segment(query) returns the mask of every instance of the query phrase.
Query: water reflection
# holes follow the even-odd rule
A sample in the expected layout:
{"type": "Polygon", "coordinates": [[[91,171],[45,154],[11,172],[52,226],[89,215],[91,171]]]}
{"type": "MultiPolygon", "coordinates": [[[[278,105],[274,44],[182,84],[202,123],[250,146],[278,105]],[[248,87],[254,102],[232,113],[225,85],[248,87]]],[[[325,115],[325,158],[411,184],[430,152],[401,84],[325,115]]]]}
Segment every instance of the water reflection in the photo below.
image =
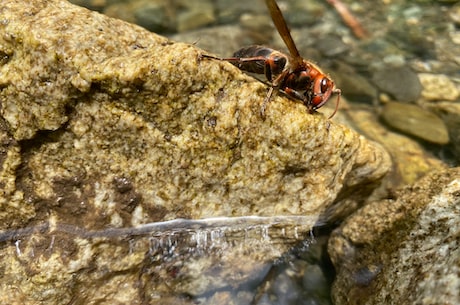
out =
{"type": "MultiPolygon", "coordinates": [[[[63,262],[63,268],[76,275],[81,274],[86,266],[92,266],[94,273],[105,273],[122,268],[124,272],[136,274],[138,285],[149,304],[155,304],[154,299],[170,298],[172,303],[185,299],[202,304],[219,304],[218,300],[227,300],[221,304],[278,304],[268,302],[273,296],[294,299],[312,300],[316,298],[323,299],[320,303],[328,304],[328,294],[316,293],[329,286],[319,264],[322,256],[317,248],[325,242],[319,243],[314,232],[315,225],[320,225],[313,216],[290,216],[268,217],[249,216],[229,218],[224,217],[195,220],[181,219],[146,224],[129,228],[109,228],[97,231],[60,223],[46,222],[30,227],[0,232],[0,241],[4,247],[10,247],[18,260],[31,265],[38,261],[51,260],[57,255],[63,262]],[[322,288],[312,288],[311,283],[321,283],[322,288]]],[[[93,281],[95,287],[104,284],[93,281]]]]}

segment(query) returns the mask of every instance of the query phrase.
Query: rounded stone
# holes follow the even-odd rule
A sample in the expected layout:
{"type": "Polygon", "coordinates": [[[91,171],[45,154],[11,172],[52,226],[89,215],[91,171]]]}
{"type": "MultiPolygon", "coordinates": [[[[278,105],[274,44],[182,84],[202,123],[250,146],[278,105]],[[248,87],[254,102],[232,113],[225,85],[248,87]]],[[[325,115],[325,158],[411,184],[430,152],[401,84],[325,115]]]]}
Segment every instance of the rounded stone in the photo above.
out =
{"type": "Polygon", "coordinates": [[[447,128],[444,122],[437,116],[433,113],[416,105],[393,102],[388,102],[383,107],[381,115],[382,119],[390,126],[405,133],[419,138],[429,142],[443,145],[449,143],[449,136],[447,128]]]}
{"type": "Polygon", "coordinates": [[[416,73],[406,66],[399,67],[386,67],[375,72],[372,78],[372,80],[377,87],[384,92],[389,94],[394,97],[397,101],[404,102],[409,102],[417,100],[420,96],[422,90],[422,86],[416,73]]]}
{"type": "Polygon", "coordinates": [[[423,87],[423,89],[421,93],[422,97],[428,100],[441,100],[454,101],[459,97],[460,93],[456,86],[450,78],[443,74],[420,73],[418,76],[423,87]]]}

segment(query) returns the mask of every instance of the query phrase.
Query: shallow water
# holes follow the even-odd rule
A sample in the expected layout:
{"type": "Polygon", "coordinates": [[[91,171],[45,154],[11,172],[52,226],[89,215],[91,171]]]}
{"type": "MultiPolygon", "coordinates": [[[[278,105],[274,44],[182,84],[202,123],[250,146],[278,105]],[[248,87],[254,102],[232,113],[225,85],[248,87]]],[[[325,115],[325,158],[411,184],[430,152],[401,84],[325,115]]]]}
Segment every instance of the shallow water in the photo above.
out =
{"type": "MultiPolygon", "coordinates": [[[[144,276],[150,273],[149,268],[173,266],[182,272],[189,264],[200,265],[199,270],[204,276],[191,273],[181,275],[168,273],[164,280],[171,281],[174,292],[169,293],[179,298],[185,294],[200,304],[215,304],[216,295],[226,294],[233,304],[271,304],[268,300],[274,296],[291,300],[287,303],[305,301],[321,304],[329,304],[328,294],[323,292],[329,290],[330,281],[323,271],[328,266],[321,266],[325,239],[316,235],[319,225],[314,217],[296,216],[287,217],[255,217],[215,218],[196,220],[177,219],[170,221],[147,224],[132,228],[111,228],[94,231],[71,225],[49,222],[21,229],[0,232],[0,244],[4,247],[12,247],[18,259],[35,258],[40,261],[44,256],[49,257],[55,252],[62,253],[69,252],[67,243],[61,243],[63,239],[76,241],[78,250],[72,252],[86,252],[80,245],[115,245],[125,248],[126,257],[141,254],[147,263],[138,276],[144,276]],[[204,279],[214,281],[205,287],[200,284],[204,279]],[[278,286],[291,283],[281,291],[278,286]],[[237,276],[231,272],[231,268],[237,270],[237,276]],[[304,270],[314,270],[311,274],[304,270]],[[210,265],[206,262],[215,262],[210,265]]],[[[114,264],[124,257],[114,257],[114,264]]],[[[151,291],[157,291],[154,284],[151,291]]]]}

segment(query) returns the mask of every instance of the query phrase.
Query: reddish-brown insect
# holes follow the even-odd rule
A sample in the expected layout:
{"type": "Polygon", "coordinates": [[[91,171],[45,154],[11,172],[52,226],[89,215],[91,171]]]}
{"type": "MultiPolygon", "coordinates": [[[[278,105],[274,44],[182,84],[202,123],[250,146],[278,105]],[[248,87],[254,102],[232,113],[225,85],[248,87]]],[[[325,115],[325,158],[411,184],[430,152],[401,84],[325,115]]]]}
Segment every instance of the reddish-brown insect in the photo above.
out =
{"type": "Polygon", "coordinates": [[[267,80],[271,83],[271,87],[263,103],[261,112],[263,118],[265,115],[265,108],[273,93],[274,89],[278,89],[290,96],[296,99],[301,100],[311,113],[324,105],[333,93],[337,94],[336,108],[329,118],[333,117],[337,110],[342,90],[334,88],[334,82],[314,64],[302,58],[290,34],[288,27],[278,6],[274,0],[265,0],[267,6],[277,30],[285,43],[290,53],[290,56],[269,48],[262,46],[251,46],[243,48],[234,53],[233,57],[223,59],[207,55],[202,55],[205,57],[228,61],[242,70],[259,74],[265,74],[267,80]]]}

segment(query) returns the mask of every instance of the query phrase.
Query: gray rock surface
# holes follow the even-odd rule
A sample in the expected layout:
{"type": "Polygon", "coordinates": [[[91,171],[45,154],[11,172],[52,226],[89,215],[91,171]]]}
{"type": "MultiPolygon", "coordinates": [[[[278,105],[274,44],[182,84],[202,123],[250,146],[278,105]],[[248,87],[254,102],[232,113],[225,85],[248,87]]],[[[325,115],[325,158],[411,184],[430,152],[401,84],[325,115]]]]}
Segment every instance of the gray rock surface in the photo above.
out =
{"type": "Polygon", "coordinates": [[[407,67],[403,66],[399,67],[386,67],[374,72],[372,79],[376,86],[382,91],[391,95],[399,102],[413,102],[419,98],[422,90],[422,86],[417,74],[407,67]]]}
{"type": "Polygon", "coordinates": [[[0,13],[0,93],[1,111],[0,128],[1,148],[0,196],[1,262],[0,304],[30,304],[38,302],[49,304],[158,304],[175,304],[186,303],[182,295],[199,295],[228,287],[215,279],[251,280],[264,269],[267,262],[281,255],[295,242],[304,239],[315,221],[343,218],[363,202],[391,166],[388,154],[379,146],[343,126],[327,120],[320,114],[312,115],[300,104],[281,96],[275,97],[267,107],[265,121],[260,117],[260,108],[267,90],[265,85],[245,75],[230,64],[200,58],[201,50],[191,45],[172,42],[138,27],[56,0],[3,1],[0,13]],[[135,238],[136,233],[111,233],[112,228],[132,228],[143,224],[185,218],[248,216],[306,216],[308,221],[286,225],[283,231],[276,222],[259,227],[263,231],[244,244],[245,235],[219,230],[196,231],[198,227],[171,229],[158,236],[149,231],[146,238],[135,238]],[[215,237],[218,232],[226,243],[207,255],[199,252],[202,238],[215,237]],[[258,247],[266,238],[279,242],[258,247]],[[240,242],[242,247],[226,247],[240,242]],[[176,297],[171,291],[183,294],[176,297]]]}
{"type": "Polygon", "coordinates": [[[377,201],[366,206],[347,219],[339,228],[334,231],[329,242],[329,252],[338,273],[333,290],[333,297],[336,304],[460,304],[460,247],[459,243],[460,221],[458,216],[460,212],[460,168],[453,168],[448,170],[433,173],[401,191],[394,200],[377,201]]]}

